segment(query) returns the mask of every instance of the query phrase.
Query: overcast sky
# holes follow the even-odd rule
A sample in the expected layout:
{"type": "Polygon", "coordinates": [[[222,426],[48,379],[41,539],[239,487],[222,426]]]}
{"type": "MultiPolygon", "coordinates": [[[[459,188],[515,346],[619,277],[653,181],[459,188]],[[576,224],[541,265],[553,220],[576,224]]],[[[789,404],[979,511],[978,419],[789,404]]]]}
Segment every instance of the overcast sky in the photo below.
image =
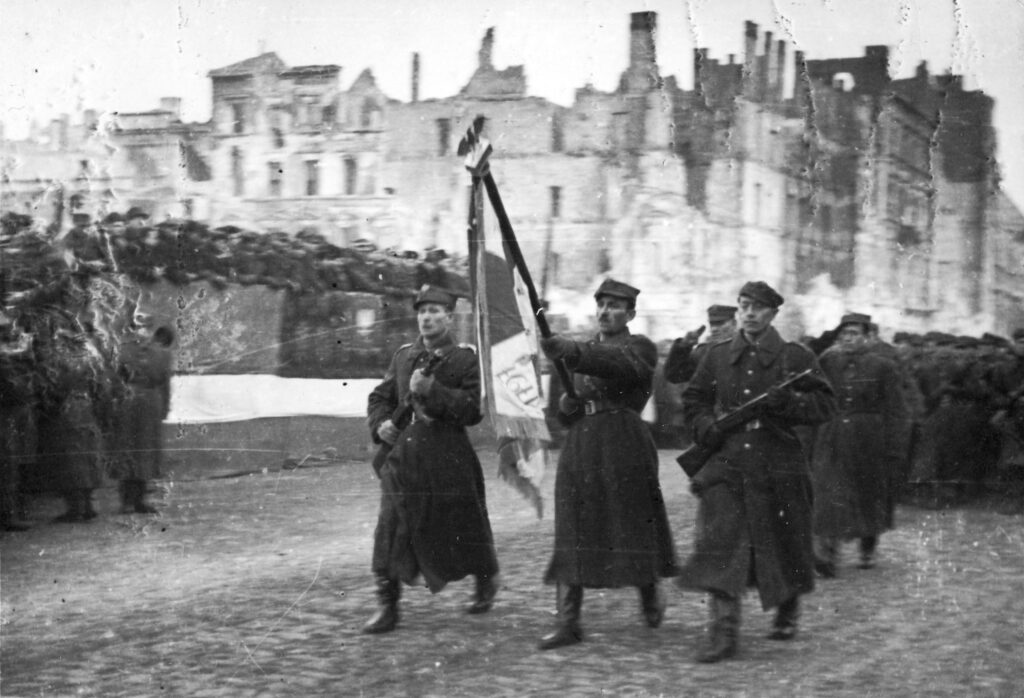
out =
{"type": "Polygon", "coordinates": [[[712,57],[724,60],[730,52],[742,60],[744,20],[750,19],[814,59],[863,55],[864,45],[890,45],[893,77],[909,77],[921,60],[927,60],[932,73],[963,73],[968,88],[981,89],[997,99],[995,115],[1004,188],[1018,205],[1024,206],[1024,35],[1024,0],[577,0],[131,0],[0,0],[0,116],[9,137],[23,137],[32,118],[42,123],[63,112],[77,122],[83,109],[139,111],[157,108],[161,96],[182,96],[184,119],[204,121],[210,117],[209,70],[256,55],[261,47],[274,51],[289,65],[332,63],[341,65],[344,88],[368,67],[389,97],[409,100],[412,52],[421,54],[421,98],[450,96],[466,83],[475,68],[480,40],[488,27],[495,27],[495,67],[524,64],[529,92],[568,106],[576,89],[589,82],[599,89],[612,90],[628,61],[629,13],[647,10],[658,12],[657,54],[662,76],[675,75],[683,87],[692,87],[692,51],[695,46],[709,47],[712,57]]]}

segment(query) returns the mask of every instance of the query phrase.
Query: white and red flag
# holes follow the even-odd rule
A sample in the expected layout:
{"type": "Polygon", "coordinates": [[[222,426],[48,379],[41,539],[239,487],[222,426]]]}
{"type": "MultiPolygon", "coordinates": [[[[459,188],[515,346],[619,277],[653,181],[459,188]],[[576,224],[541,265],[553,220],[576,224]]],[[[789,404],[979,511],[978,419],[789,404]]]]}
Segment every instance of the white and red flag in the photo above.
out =
{"type": "Polygon", "coordinates": [[[476,334],[481,369],[483,401],[498,438],[499,475],[510,483],[534,504],[538,517],[542,516],[543,506],[539,487],[546,469],[547,455],[545,445],[550,439],[545,419],[543,398],[537,359],[538,347],[535,322],[523,280],[513,263],[505,244],[500,255],[489,251],[481,221],[479,225],[471,225],[469,234],[470,272],[476,334]]]}

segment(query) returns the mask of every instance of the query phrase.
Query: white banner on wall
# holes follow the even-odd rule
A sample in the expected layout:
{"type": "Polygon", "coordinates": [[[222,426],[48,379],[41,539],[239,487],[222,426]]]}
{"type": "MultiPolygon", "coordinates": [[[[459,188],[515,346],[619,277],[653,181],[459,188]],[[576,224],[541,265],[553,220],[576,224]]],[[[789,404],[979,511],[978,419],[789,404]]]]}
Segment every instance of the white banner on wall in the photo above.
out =
{"type": "Polygon", "coordinates": [[[368,398],[371,391],[380,383],[380,379],[309,379],[289,378],[260,374],[238,375],[182,375],[173,377],[170,413],[165,421],[178,424],[228,422],[270,417],[315,416],[365,418],[368,398]]]}

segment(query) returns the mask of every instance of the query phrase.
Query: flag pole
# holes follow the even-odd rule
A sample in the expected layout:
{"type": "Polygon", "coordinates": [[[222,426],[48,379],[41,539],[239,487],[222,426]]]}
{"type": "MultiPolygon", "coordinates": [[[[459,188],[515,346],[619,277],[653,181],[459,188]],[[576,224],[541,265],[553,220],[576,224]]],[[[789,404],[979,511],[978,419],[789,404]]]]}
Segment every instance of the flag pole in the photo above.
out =
{"type": "MultiPolygon", "coordinates": [[[[479,137],[485,120],[484,116],[478,116],[459,145],[458,155],[467,156],[467,168],[472,173],[474,181],[482,181],[489,200],[497,218],[503,242],[525,286],[541,337],[547,338],[553,334],[547,321],[543,305],[538,294],[509,218],[504,206],[496,183],[490,171],[488,159],[492,151],[491,145],[479,137]]],[[[572,378],[563,360],[552,361],[561,381],[565,394],[572,398],[577,397],[572,378]]]]}

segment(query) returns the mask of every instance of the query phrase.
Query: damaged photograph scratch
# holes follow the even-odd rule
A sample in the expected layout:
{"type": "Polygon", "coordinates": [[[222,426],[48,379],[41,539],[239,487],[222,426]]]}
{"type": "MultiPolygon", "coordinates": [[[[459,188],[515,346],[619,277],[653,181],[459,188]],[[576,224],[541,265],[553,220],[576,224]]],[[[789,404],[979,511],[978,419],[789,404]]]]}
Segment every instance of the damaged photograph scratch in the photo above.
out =
{"type": "Polygon", "coordinates": [[[181,0],[0,0],[0,696],[1015,696],[1024,673],[1024,84],[1024,2],[1017,0],[181,0]]]}

